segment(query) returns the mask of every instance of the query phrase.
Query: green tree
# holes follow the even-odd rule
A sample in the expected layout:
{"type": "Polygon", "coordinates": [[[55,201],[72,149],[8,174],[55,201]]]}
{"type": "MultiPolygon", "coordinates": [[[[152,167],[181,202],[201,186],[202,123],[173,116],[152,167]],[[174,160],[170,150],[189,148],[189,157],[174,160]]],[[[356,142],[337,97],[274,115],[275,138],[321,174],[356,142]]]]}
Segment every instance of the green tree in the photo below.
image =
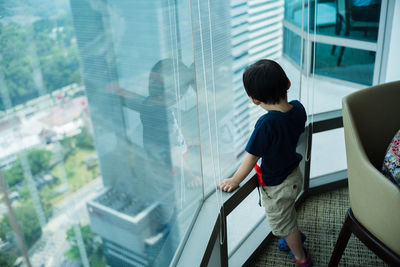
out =
{"type": "MultiPolygon", "coordinates": [[[[4,0],[0,1],[0,17],[6,17],[12,15],[12,8],[16,7],[15,6],[15,1],[13,0],[4,0]]],[[[2,266],[1,264],[0,266],[2,266]]]]}
{"type": "MultiPolygon", "coordinates": [[[[29,249],[40,237],[42,232],[32,201],[26,201],[25,203],[15,208],[16,216],[22,231],[25,242],[29,249]]],[[[2,226],[0,229],[2,232],[0,236],[5,236],[7,241],[11,241],[9,236],[12,236],[11,230],[11,226],[8,213],[3,218],[0,224],[2,226]]]]}
{"type": "Polygon", "coordinates": [[[12,187],[21,182],[24,181],[24,174],[19,160],[9,169],[4,171],[4,175],[7,183],[9,187],[12,187]]]}
{"type": "MultiPolygon", "coordinates": [[[[91,230],[90,225],[86,225],[84,226],[80,226],[80,229],[83,241],[90,265],[92,266],[101,267],[106,266],[106,261],[103,254],[103,250],[101,244],[95,241],[95,234],[91,230]]],[[[75,234],[73,227],[69,228],[67,231],[67,240],[71,246],[69,250],[65,254],[66,257],[72,260],[80,260],[80,254],[75,234]]]]}
{"type": "MultiPolygon", "coordinates": [[[[41,204],[44,210],[45,216],[46,218],[50,218],[52,214],[52,207],[51,200],[53,199],[54,195],[53,191],[49,188],[50,187],[46,185],[39,191],[40,201],[41,199],[41,204]]],[[[32,201],[31,198],[31,193],[27,186],[25,184],[23,187],[22,185],[18,191],[20,201],[24,203],[29,203],[32,201]]]]}
{"type": "Polygon", "coordinates": [[[13,238],[14,238],[12,230],[10,225],[9,225],[7,220],[3,219],[0,222],[0,237],[2,240],[3,241],[13,242],[13,238]]]}
{"type": "Polygon", "coordinates": [[[27,51],[27,43],[25,37],[25,32],[22,27],[14,23],[9,23],[7,24],[0,24],[0,71],[4,76],[5,83],[12,102],[15,105],[26,102],[28,100],[38,96],[35,87],[32,77],[32,69],[30,60],[27,51]]]}
{"type": "Polygon", "coordinates": [[[43,207],[45,215],[46,218],[50,218],[52,215],[52,211],[53,211],[51,202],[52,198],[53,200],[54,194],[50,187],[46,185],[41,189],[39,193],[42,207],[43,207]]]}
{"type": "Polygon", "coordinates": [[[42,232],[37,215],[32,202],[29,201],[16,208],[16,215],[19,223],[21,227],[26,245],[30,248],[41,236],[42,232]]]}
{"type": "Polygon", "coordinates": [[[14,266],[14,264],[20,253],[19,252],[17,247],[15,246],[12,248],[11,248],[8,250],[0,253],[0,266],[5,267],[10,267],[14,266]]]}
{"type": "Polygon", "coordinates": [[[52,155],[51,151],[41,149],[39,150],[32,150],[27,153],[27,156],[28,160],[31,170],[33,176],[34,176],[46,170],[48,170],[50,162],[52,155]]]}
{"type": "Polygon", "coordinates": [[[86,128],[84,127],[81,132],[81,133],[75,136],[76,144],[79,147],[85,149],[94,149],[94,145],[93,138],[86,128]]]}
{"type": "Polygon", "coordinates": [[[76,51],[72,49],[67,50],[67,54],[66,52],[59,48],[53,47],[50,55],[43,56],[40,59],[44,81],[47,89],[51,91],[58,89],[70,84],[75,83],[80,83],[79,67],[79,63],[76,51]]]}
{"type": "MultiPolygon", "coordinates": [[[[45,18],[38,20],[33,23],[33,43],[28,43],[34,47],[39,60],[39,70],[42,74],[45,87],[49,92],[73,83],[81,83],[77,46],[75,41],[73,25],[69,14],[64,14],[56,18],[45,18]]],[[[4,23],[0,25],[0,71],[4,77],[7,91],[11,99],[12,105],[22,104],[29,100],[38,97],[38,92],[32,76],[33,70],[32,60],[31,56],[28,52],[28,44],[26,38],[26,29],[20,25],[15,23],[4,23]]],[[[18,3],[12,3],[8,0],[4,3],[0,1],[0,14],[11,10],[10,5],[17,7],[22,5],[24,0],[17,0],[18,3]]],[[[51,3],[50,0],[35,0],[36,7],[48,2],[51,3]]],[[[0,98],[0,110],[5,108],[0,98]]],[[[33,3],[23,5],[34,7],[33,3]]]]}
{"type": "Polygon", "coordinates": [[[11,16],[17,14],[20,9],[24,8],[28,14],[39,17],[44,18],[50,17],[56,15],[60,13],[64,13],[69,7],[69,0],[57,0],[55,5],[54,0],[0,0],[0,7],[3,7],[5,12],[0,14],[0,15],[5,16],[11,16]],[[16,13],[13,8],[18,8],[16,13]]]}
{"type": "Polygon", "coordinates": [[[69,156],[77,152],[73,149],[75,149],[75,145],[74,138],[72,137],[66,137],[60,141],[60,143],[62,147],[62,155],[64,162],[68,159],[69,156]]]}
{"type": "Polygon", "coordinates": [[[31,194],[27,186],[25,185],[23,186],[21,186],[18,191],[19,197],[21,201],[25,201],[31,198],[31,194]]]}
{"type": "MultiPolygon", "coordinates": [[[[52,151],[41,149],[39,150],[32,150],[27,153],[27,157],[31,171],[32,175],[34,176],[44,171],[49,169],[52,155],[52,151]]],[[[10,169],[4,171],[5,178],[9,187],[12,187],[21,182],[24,181],[24,171],[23,171],[20,159],[18,159],[12,166],[10,169]]]]}

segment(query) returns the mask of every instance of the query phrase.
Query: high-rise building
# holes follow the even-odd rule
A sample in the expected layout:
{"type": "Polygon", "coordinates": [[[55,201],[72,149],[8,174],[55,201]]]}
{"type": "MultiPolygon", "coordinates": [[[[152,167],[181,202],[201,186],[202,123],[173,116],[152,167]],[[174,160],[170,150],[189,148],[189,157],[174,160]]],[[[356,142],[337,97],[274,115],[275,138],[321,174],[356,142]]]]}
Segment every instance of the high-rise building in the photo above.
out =
{"type": "Polygon", "coordinates": [[[280,58],[282,54],[283,34],[282,24],[284,15],[284,1],[236,0],[231,0],[231,32],[233,67],[233,80],[234,110],[235,148],[237,156],[243,152],[244,147],[252,130],[253,125],[249,123],[254,121],[259,117],[262,110],[251,104],[243,87],[242,76],[244,69],[251,63],[263,58],[267,58],[276,60],[280,58]]]}

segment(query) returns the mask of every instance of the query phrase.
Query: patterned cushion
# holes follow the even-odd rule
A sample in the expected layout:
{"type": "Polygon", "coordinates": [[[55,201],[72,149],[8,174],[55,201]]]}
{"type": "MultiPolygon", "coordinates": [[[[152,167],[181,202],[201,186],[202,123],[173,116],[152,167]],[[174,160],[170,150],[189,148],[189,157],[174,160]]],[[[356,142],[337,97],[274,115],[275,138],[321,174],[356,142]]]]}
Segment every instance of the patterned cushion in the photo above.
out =
{"type": "Polygon", "coordinates": [[[388,148],[385,156],[383,165],[382,170],[383,174],[400,187],[400,129],[393,138],[388,148]]]}

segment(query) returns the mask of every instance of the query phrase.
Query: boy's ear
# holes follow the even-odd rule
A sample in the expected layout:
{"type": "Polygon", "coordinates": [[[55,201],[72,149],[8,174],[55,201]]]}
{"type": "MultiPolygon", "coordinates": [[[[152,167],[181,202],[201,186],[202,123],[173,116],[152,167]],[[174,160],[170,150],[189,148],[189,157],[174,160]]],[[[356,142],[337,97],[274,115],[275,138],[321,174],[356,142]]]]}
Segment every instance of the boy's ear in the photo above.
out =
{"type": "Polygon", "coordinates": [[[287,90],[290,88],[291,84],[290,80],[288,78],[288,85],[287,90]]]}
{"type": "Polygon", "coordinates": [[[258,100],[251,97],[250,98],[253,103],[253,104],[258,105],[262,104],[260,103],[262,102],[258,100]]]}

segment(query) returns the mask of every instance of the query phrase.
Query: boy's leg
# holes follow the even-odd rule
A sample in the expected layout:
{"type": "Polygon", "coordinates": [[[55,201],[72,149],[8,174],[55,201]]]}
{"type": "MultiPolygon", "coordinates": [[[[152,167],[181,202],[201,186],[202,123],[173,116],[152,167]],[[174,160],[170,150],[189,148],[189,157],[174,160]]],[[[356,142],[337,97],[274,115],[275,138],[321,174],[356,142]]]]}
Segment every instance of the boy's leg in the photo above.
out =
{"type": "Polygon", "coordinates": [[[299,230],[296,231],[284,237],[286,238],[285,239],[291,251],[292,251],[296,258],[299,262],[303,262],[306,260],[306,256],[304,252],[303,246],[301,240],[301,234],[299,230]]]}
{"type": "Polygon", "coordinates": [[[296,198],[300,192],[302,187],[302,176],[299,168],[296,168],[285,180],[283,183],[277,186],[273,186],[259,187],[263,190],[260,190],[262,198],[263,205],[265,208],[270,226],[274,235],[279,236],[284,236],[286,242],[297,261],[302,263],[307,260],[301,240],[301,233],[298,229],[296,211],[294,206],[296,198]]]}
{"type": "Polygon", "coordinates": [[[274,187],[262,187],[263,191],[263,202],[268,217],[269,223],[275,235],[283,235],[287,244],[297,261],[302,263],[307,260],[301,239],[301,233],[297,227],[297,220],[296,211],[294,206],[296,198],[300,192],[302,187],[302,175],[299,168],[296,168],[285,180],[281,185],[274,187]]]}

